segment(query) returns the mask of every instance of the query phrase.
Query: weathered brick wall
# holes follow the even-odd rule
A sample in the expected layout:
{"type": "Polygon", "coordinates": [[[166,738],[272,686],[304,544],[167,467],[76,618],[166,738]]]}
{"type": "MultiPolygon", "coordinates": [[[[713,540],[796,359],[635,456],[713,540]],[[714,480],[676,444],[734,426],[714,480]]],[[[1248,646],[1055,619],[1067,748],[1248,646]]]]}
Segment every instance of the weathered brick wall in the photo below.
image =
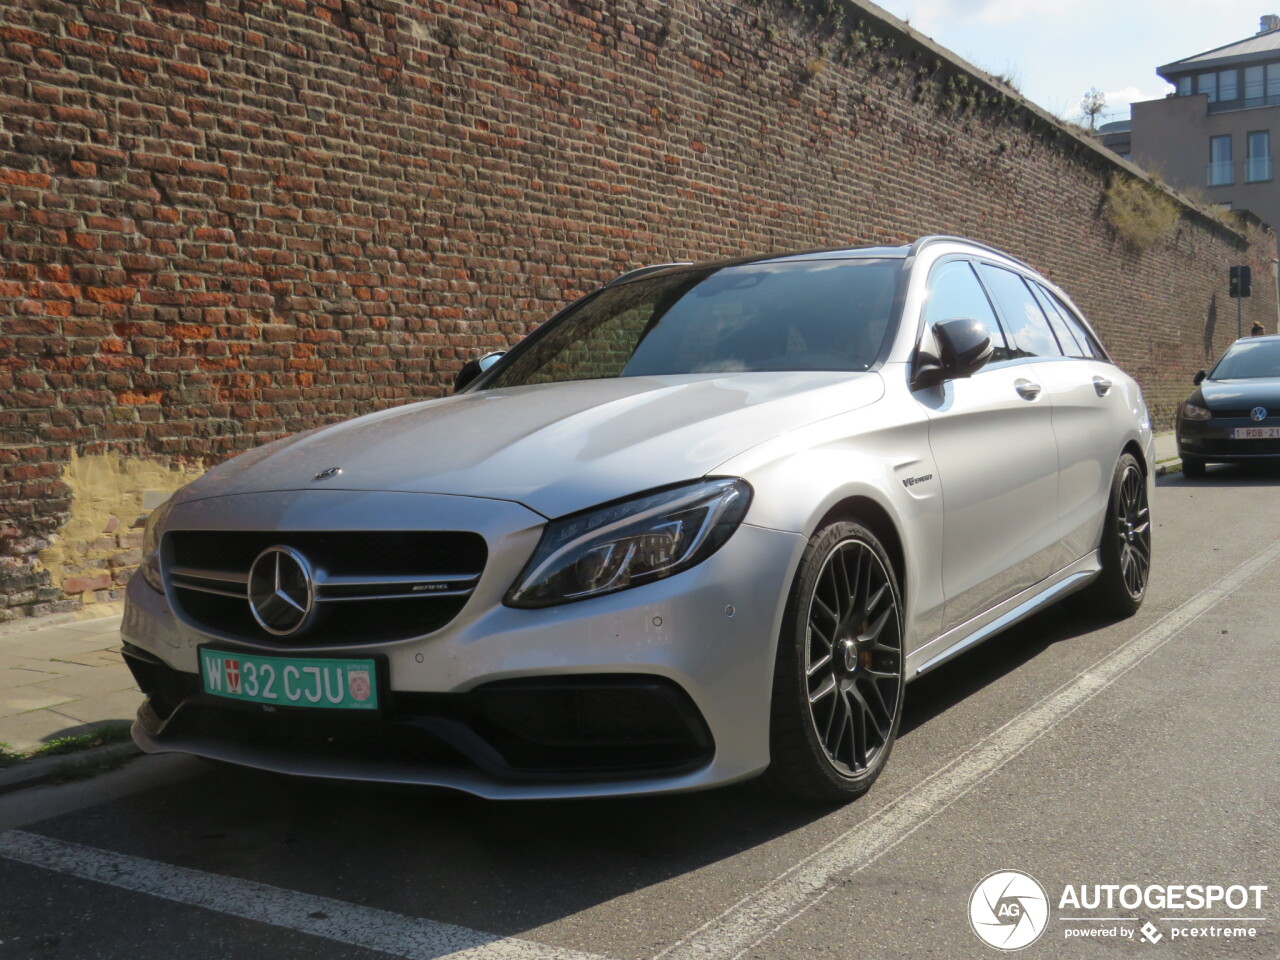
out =
{"type": "Polygon", "coordinates": [[[622,269],[649,262],[960,233],[1004,247],[1058,279],[1092,317],[1117,357],[1143,381],[1157,411],[1167,417],[1197,368],[1234,333],[1234,307],[1223,295],[1228,265],[1251,261],[1260,280],[1245,315],[1275,325],[1270,235],[1247,240],[1188,210],[1171,235],[1139,254],[1117,238],[1101,213],[1102,192],[1118,165],[1009,93],[858,2],[780,0],[565,0],[0,0],[0,392],[0,617],[72,608],[82,601],[113,600],[136,562],[137,516],[190,472],[278,435],[445,391],[466,356],[516,339],[562,304],[622,269]]]}

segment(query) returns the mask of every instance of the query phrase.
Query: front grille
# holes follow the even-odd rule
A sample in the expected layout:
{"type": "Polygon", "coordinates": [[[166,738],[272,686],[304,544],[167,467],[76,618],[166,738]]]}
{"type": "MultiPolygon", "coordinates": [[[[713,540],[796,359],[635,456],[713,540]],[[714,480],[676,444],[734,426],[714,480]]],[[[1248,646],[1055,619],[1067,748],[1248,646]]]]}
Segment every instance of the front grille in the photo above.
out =
{"type": "Polygon", "coordinates": [[[352,532],[172,531],[166,535],[162,553],[169,595],[180,616],[210,636],[280,646],[377,643],[423,635],[442,628],[458,614],[475,588],[488,557],[484,538],[472,532],[369,531],[352,532]],[[287,547],[304,557],[311,567],[314,591],[314,613],[301,628],[285,637],[264,629],[252,610],[249,598],[250,571],[258,557],[271,547],[287,547]]]}

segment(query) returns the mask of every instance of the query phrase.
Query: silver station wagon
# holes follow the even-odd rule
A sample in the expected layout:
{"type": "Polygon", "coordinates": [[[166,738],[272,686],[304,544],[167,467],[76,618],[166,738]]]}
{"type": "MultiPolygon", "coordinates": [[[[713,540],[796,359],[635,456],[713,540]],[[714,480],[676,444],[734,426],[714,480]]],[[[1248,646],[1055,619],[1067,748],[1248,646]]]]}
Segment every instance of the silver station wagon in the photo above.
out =
{"type": "Polygon", "coordinates": [[[646,268],[623,276],[571,305],[506,354],[469,362],[453,396],[383,411],[279,441],[227,461],[176,494],[148,520],[142,572],[129,584],[124,653],[145,696],[133,734],[147,752],[179,751],[293,775],[449,787],[491,798],[598,796],[694,790],[756,777],[803,799],[844,800],[865,792],[884,766],[897,733],[907,682],[1072,591],[1088,591],[1090,608],[1123,618],[1142,603],[1149,575],[1152,432],[1140,388],[1115,365],[1067,295],[1022,263],[973,241],[931,236],[911,244],[646,268]]]}

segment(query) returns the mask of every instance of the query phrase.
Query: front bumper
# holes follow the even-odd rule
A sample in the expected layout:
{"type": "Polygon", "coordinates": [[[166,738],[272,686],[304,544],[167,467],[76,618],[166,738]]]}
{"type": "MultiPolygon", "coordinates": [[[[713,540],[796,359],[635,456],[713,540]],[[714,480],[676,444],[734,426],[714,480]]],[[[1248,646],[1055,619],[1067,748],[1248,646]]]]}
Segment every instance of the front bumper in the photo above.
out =
{"type": "MultiPolygon", "coordinates": [[[[288,707],[268,709],[205,695],[199,690],[197,650],[203,643],[279,656],[280,645],[257,646],[209,636],[178,616],[166,599],[137,576],[130,584],[122,632],[128,661],[147,697],[134,728],[135,741],[147,752],[184,752],[295,775],[455,788],[488,798],[540,798],[652,793],[704,788],[750,777],[767,767],[769,708],[775,651],[787,589],[806,542],[800,535],[745,525],[708,561],[667,580],[591,600],[536,610],[505,608],[500,600],[536,544],[538,518],[514,504],[430,495],[364,494],[356,516],[299,500],[331,494],[255,496],[252,512],[260,530],[275,506],[333,528],[335,515],[358,530],[384,515],[430,530],[456,524],[484,533],[491,556],[477,588],[457,617],[444,628],[418,638],[368,644],[289,648],[289,657],[385,657],[390,703],[379,717],[288,707]]],[[[242,504],[203,501],[197,510],[174,509],[170,524],[244,530],[242,504]]]]}
{"type": "MultiPolygon", "coordinates": [[[[1234,439],[1233,430],[1239,427],[1256,427],[1260,425],[1247,418],[1216,418],[1205,421],[1195,421],[1180,417],[1177,426],[1177,443],[1180,456],[1192,456],[1214,462],[1261,462],[1271,460],[1280,461],[1280,439],[1234,439]]],[[[1271,418],[1266,425],[1274,425],[1277,421],[1271,418]]]]}

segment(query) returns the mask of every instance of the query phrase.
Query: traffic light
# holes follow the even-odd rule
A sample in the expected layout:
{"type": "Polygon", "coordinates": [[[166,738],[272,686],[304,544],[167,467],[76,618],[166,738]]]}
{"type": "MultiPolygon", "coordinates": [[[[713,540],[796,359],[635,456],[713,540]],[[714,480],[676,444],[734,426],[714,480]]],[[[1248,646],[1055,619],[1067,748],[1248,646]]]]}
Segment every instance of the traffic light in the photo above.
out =
{"type": "Polygon", "coordinates": [[[1234,298],[1248,298],[1251,294],[1251,267],[1247,265],[1230,267],[1229,280],[1229,297],[1234,298]]]}

